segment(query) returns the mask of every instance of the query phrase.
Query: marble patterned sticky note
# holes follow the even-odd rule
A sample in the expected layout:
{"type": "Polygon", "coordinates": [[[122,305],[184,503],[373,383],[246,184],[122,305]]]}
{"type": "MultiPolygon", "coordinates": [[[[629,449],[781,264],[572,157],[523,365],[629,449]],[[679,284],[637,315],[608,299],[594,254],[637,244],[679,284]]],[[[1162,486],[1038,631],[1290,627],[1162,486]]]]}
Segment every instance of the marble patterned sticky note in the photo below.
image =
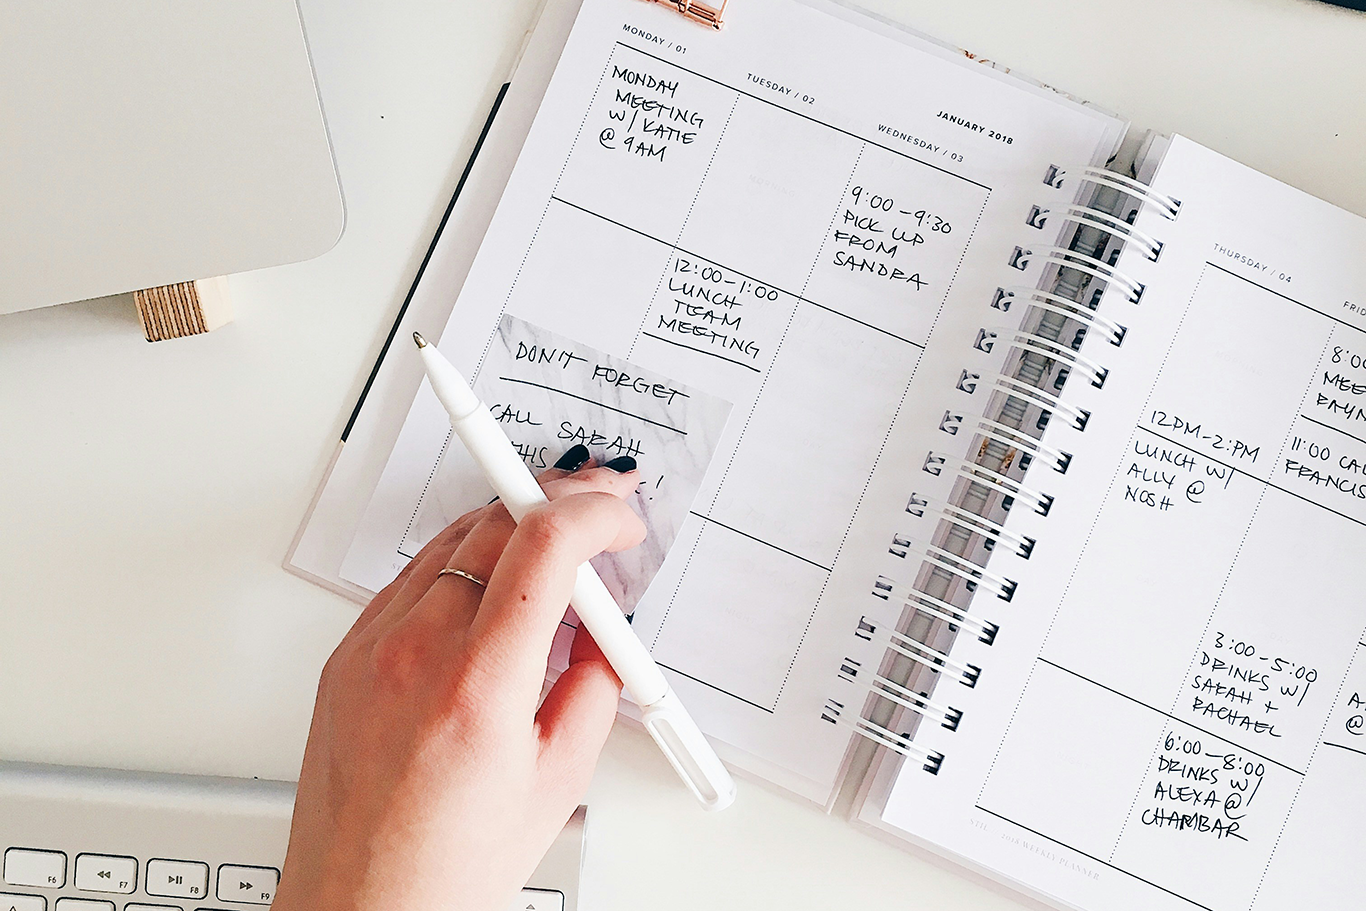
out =
{"type": "Polygon", "coordinates": [[[474,383],[477,394],[487,403],[533,472],[547,469],[570,447],[581,442],[600,463],[623,455],[636,458],[642,478],[631,503],[647,524],[647,536],[640,546],[619,554],[603,554],[593,563],[625,611],[630,613],[659,569],[698,492],[732,407],[729,402],[576,342],[515,317],[504,315],[474,383]]]}

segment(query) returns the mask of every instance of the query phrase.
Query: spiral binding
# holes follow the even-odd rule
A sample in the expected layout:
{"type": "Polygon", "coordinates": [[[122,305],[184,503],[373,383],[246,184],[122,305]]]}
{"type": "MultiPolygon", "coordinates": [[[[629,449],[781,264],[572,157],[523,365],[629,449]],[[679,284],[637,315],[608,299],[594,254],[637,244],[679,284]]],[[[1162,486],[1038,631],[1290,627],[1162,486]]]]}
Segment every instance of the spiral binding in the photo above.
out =
{"type": "Polygon", "coordinates": [[[1076,430],[1084,430],[1090,418],[1090,412],[1070,405],[1062,401],[1060,396],[1045,391],[1022,381],[1016,377],[998,373],[991,376],[995,387],[1009,396],[1030,402],[1045,411],[1064,414],[1070,419],[1076,430]]]}
{"type": "Polygon", "coordinates": [[[1053,245],[1042,245],[1035,247],[1017,247],[1010,259],[1010,265],[1022,271],[1026,270],[1036,257],[1041,256],[1048,262],[1085,273],[1126,291],[1131,303],[1139,303],[1145,286],[1120,273],[1108,262],[1067,248],[1053,245]]]}
{"type": "Polygon", "coordinates": [[[913,587],[902,585],[885,576],[880,576],[874,585],[873,595],[889,602],[894,598],[904,605],[913,606],[916,610],[955,626],[972,630],[986,644],[993,644],[999,629],[997,625],[966,613],[963,609],[913,587]]]}
{"type": "MultiPolygon", "coordinates": [[[[1107,212],[1095,208],[1070,205],[1058,210],[1062,220],[1095,228],[1129,242],[1134,242],[1142,245],[1150,261],[1157,262],[1164,245],[1145,232],[1140,231],[1128,223],[1107,212]]],[[[1034,206],[1026,222],[1035,228],[1044,228],[1053,210],[1034,206]]]]}
{"type": "MultiPolygon", "coordinates": [[[[1075,170],[1079,180],[1110,188],[1138,200],[1142,203],[1152,205],[1168,218],[1173,220],[1178,216],[1181,205],[1180,200],[1158,192],[1136,180],[1108,170],[1088,166],[1075,170]]],[[[1045,175],[1044,184],[1061,189],[1071,172],[1067,169],[1051,165],[1045,175]]]]}
{"type": "Polygon", "coordinates": [[[993,327],[979,330],[976,347],[989,353],[997,340],[1004,338],[1018,348],[1035,351],[1045,357],[1063,361],[1071,368],[1090,373],[1092,386],[1102,388],[1109,371],[1096,362],[1045,336],[1005,327],[993,327]]]}
{"type": "Polygon", "coordinates": [[[925,470],[932,474],[940,474],[944,468],[952,468],[958,475],[971,481],[993,487],[1008,497],[1025,500],[1033,504],[1034,509],[1041,515],[1047,515],[1055,499],[1017,481],[1004,474],[987,468],[979,463],[941,454],[931,451],[926,457],[925,470]]]}
{"type": "Polygon", "coordinates": [[[1014,447],[1029,454],[1033,458],[1045,458],[1052,461],[1052,467],[1059,473],[1066,473],[1072,459],[1072,454],[1044,443],[1016,428],[978,415],[971,416],[953,412],[946,412],[939,429],[952,433],[966,425],[978,435],[1007,447],[1014,447]]]}
{"type": "Polygon", "coordinates": [[[1127,328],[1087,308],[1076,301],[1037,289],[1020,286],[1012,286],[997,289],[991,305],[995,308],[1007,313],[1018,300],[1026,305],[1082,323],[1088,327],[1098,327],[1108,334],[1110,343],[1116,346],[1121,345],[1127,333],[1127,328]]]}
{"type": "Polygon", "coordinates": [[[937,775],[945,755],[918,745],[912,740],[920,722],[928,719],[954,732],[965,719],[964,711],[929,696],[940,678],[975,688],[983,672],[981,666],[953,659],[948,652],[963,631],[990,647],[1001,626],[969,610],[980,591],[1008,603],[1018,591],[1017,582],[985,565],[1001,544],[1018,559],[1030,559],[1038,540],[1007,528],[1009,510],[1020,503],[1047,517],[1055,497],[1020,480],[1035,462],[1062,474],[1071,466],[1073,454],[1039,439],[1050,419],[1061,415],[1076,432],[1084,432],[1091,412],[1065,402],[1059,394],[1073,374],[1103,389],[1109,369],[1078,351],[1084,337],[1093,332],[1117,347],[1126,339],[1128,327],[1096,312],[1111,289],[1133,304],[1141,302],[1145,285],[1115,268],[1121,252],[1131,245],[1153,262],[1162,255],[1163,242],[1131,224],[1138,213],[1126,200],[1154,208],[1170,220],[1179,216],[1181,202],[1126,176],[1092,167],[1066,169],[1050,165],[1043,183],[1058,190],[1073,181],[1095,186],[1088,204],[1035,205],[1025,223],[1040,230],[1050,221],[1070,227],[1069,245],[1032,244],[1015,247],[1007,264],[1022,271],[1039,261],[1044,267],[1039,287],[1000,286],[989,305],[998,312],[1023,311],[1018,326],[980,329],[974,347],[987,355],[1007,350],[1006,367],[995,373],[963,369],[957,388],[972,396],[983,390],[989,406],[979,414],[949,409],[938,424],[942,432],[971,440],[968,460],[936,450],[928,453],[921,467],[928,475],[953,477],[947,499],[912,492],[905,511],[920,520],[931,518],[935,530],[929,538],[894,534],[888,553],[915,567],[911,585],[879,574],[869,593],[900,610],[894,622],[863,615],[853,635],[883,650],[882,666],[871,669],[846,656],[836,675],[851,692],[844,701],[828,700],[821,717],[900,755],[921,761],[925,770],[937,775]],[[883,720],[905,719],[905,731],[883,720]],[[864,712],[849,706],[862,699],[864,712]],[[1025,429],[1032,418],[1037,435],[1025,429]],[[1065,331],[1073,331],[1071,342],[1063,341],[1065,331]]]}
{"type": "Polygon", "coordinates": [[[921,760],[925,771],[935,774],[940,770],[944,757],[942,753],[930,750],[915,744],[909,732],[898,732],[870,720],[857,713],[851,714],[844,703],[828,698],[821,714],[821,719],[842,728],[849,729],[879,746],[906,757],[921,760]]]}
{"type": "Polygon", "coordinates": [[[920,558],[925,562],[961,579],[970,584],[992,592],[1002,600],[1010,601],[1017,587],[1015,582],[1005,577],[990,572],[978,565],[948,550],[928,544],[917,547],[912,540],[894,536],[890,553],[904,559],[912,555],[920,558]]]}
{"type": "Polygon", "coordinates": [[[1034,538],[1019,534],[979,514],[939,499],[912,493],[906,508],[907,513],[920,517],[932,514],[939,516],[942,520],[957,526],[970,534],[976,534],[988,539],[994,544],[1004,541],[1014,547],[1017,555],[1024,559],[1029,559],[1037,542],[1034,538]]]}
{"type": "Polygon", "coordinates": [[[936,721],[949,730],[956,730],[963,712],[950,706],[936,702],[921,694],[915,693],[896,681],[876,672],[866,674],[861,662],[851,658],[845,658],[840,667],[839,674],[841,679],[857,685],[864,691],[878,696],[923,717],[936,721]]]}
{"type": "Polygon", "coordinates": [[[858,638],[880,645],[885,648],[896,652],[911,661],[924,666],[937,673],[949,670],[956,672],[961,684],[970,688],[975,687],[981,673],[981,668],[972,664],[955,661],[948,654],[935,649],[892,628],[885,628],[865,615],[861,617],[855,634],[858,638]]]}

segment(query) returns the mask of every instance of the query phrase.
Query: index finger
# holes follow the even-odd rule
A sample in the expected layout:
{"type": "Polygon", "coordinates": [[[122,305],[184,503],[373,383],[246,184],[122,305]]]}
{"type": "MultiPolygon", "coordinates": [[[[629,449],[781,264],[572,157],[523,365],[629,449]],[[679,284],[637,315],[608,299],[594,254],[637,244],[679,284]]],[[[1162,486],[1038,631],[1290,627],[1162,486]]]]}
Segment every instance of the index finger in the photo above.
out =
{"type": "Polygon", "coordinates": [[[579,565],[602,552],[613,552],[636,546],[645,536],[644,524],[624,501],[608,492],[589,492],[567,495],[535,509],[517,526],[495,568],[469,632],[475,661],[485,662],[496,678],[508,681],[534,703],[539,696],[554,635],[567,608],[579,565]]]}

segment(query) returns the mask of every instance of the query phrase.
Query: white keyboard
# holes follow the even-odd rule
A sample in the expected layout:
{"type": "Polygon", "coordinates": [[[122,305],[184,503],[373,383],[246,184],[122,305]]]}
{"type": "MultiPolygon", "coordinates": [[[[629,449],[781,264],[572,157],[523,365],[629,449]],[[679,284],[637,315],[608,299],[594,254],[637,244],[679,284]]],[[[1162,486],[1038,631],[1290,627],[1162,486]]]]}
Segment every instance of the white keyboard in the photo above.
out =
{"type": "MultiPolygon", "coordinates": [[[[273,900],[286,850],[295,786],[283,782],[179,776],[0,762],[0,911],[266,911],[273,900]]],[[[586,808],[579,808],[512,907],[512,911],[576,911],[586,808]]]]}

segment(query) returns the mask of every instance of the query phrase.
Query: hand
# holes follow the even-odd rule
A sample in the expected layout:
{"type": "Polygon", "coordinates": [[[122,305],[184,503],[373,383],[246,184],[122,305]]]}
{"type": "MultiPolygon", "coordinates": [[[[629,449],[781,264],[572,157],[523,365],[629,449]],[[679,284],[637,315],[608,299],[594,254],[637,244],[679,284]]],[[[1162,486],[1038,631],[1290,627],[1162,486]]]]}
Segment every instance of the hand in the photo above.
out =
{"type": "MultiPolygon", "coordinates": [[[[575,637],[569,665],[538,708],[551,643],[566,609],[578,565],[599,553],[633,547],[644,538],[644,526],[624,500],[637,486],[637,472],[619,473],[614,466],[548,471],[539,480],[552,502],[530,513],[519,527],[497,502],[466,515],[437,536],[363,612],[323,669],[299,784],[289,848],[273,911],[505,910],[581,800],[614,717],[622,685],[583,629],[575,637]],[[463,577],[438,572],[449,565],[488,581],[486,589],[463,577]]],[[[573,469],[587,460],[587,450],[577,446],[557,464],[573,469]]]]}

